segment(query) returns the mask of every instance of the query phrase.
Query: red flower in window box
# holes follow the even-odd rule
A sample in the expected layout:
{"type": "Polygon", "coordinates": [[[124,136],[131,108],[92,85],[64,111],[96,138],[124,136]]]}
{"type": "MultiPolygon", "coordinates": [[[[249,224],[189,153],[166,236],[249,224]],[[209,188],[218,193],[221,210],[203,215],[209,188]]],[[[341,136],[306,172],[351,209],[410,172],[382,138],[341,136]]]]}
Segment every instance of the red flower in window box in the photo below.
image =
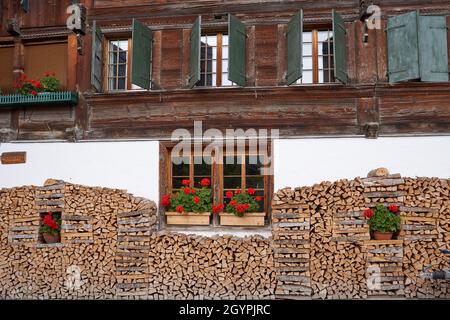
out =
{"type": "Polygon", "coordinates": [[[162,204],[165,208],[166,207],[170,205],[170,194],[168,194],[164,196],[162,200],[162,204]]]}
{"type": "Polygon", "coordinates": [[[177,205],[176,210],[178,213],[183,213],[184,211],[184,207],[182,206],[178,206],[177,205]]]}
{"type": "Polygon", "coordinates": [[[256,193],[255,189],[251,188],[248,188],[247,191],[248,194],[251,195],[255,195],[255,191],[256,193]]]}
{"type": "Polygon", "coordinates": [[[205,178],[203,179],[202,179],[200,183],[202,187],[208,187],[212,184],[211,183],[210,179],[206,178],[205,178]]]}
{"type": "Polygon", "coordinates": [[[234,195],[232,191],[227,191],[226,194],[226,198],[230,199],[233,198],[234,195]]]}
{"type": "Polygon", "coordinates": [[[238,189],[235,191],[235,195],[237,195],[241,193],[241,191],[242,190],[238,189]]]}
{"type": "Polygon", "coordinates": [[[187,186],[189,186],[191,182],[190,180],[182,180],[182,185],[187,186]]]}
{"type": "Polygon", "coordinates": [[[217,205],[213,206],[213,213],[216,214],[220,213],[224,208],[224,205],[222,204],[217,205]]]}
{"type": "Polygon", "coordinates": [[[183,190],[184,193],[186,194],[190,194],[191,193],[191,189],[189,187],[185,187],[183,190]]]}
{"type": "Polygon", "coordinates": [[[200,197],[196,196],[193,198],[193,202],[196,204],[199,204],[201,200],[200,197]]]}
{"type": "Polygon", "coordinates": [[[231,200],[229,204],[229,205],[233,207],[236,206],[237,202],[236,200],[231,200]]]}
{"type": "Polygon", "coordinates": [[[258,203],[259,202],[263,200],[263,197],[259,196],[256,196],[255,199],[258,203]]]}

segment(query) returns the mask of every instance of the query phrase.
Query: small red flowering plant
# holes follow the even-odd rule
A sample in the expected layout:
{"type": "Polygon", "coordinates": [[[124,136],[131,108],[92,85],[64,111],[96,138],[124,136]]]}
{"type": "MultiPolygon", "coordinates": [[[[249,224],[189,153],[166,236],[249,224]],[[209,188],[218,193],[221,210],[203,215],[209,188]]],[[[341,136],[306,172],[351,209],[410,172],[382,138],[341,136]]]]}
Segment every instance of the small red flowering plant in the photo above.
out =
{"type": "Polygon", "coordinates": [[[245,213],[250,212],[254,212],[258,211],[259,207],[258,202],[262,201],[263,198],[260,196],[255,196],[256,191],[252,188],[248,188],[247,190],[243,190],[227,191],[225,196],[229,201],[227,205],[217,205],[217,210],[213,212],[217,214],[223,210],[228,213],[232,213],[237,216],[242,217],[245,213]]]}
{"type": "Polygon", "coordinates": [[[371,231],[376,231],[384,233],[393,233],[397,232],[400,228],[400,216],[395,213],[399,213],[399,207],[395,205],[390,205],[387,207],[383,205],[377,205],[373,210],[369,208],[364,211],[364,216],[368,219],[368,223],[371,231]]]}
{"type": "Polygon", "coordinates": [[[42,222],[42,224],[40,228],[40,232],[43,234],[49,234],[55,236],[59,235],[61,230],[61,221],[60,214],[56,213],[49,212],[43,217],[42,222]]]}
{"type": "Polygon", "coordinates": [[[14,86],[18,94],[27,95],[37,96],[39,92],[55,92],[59,91],[60,87],[60,83],[56,76],[54,72],[46,72],[43,77],[39,80],[29,79],[26,74],[22,74],[16,82],[14,86]]]}
{"type": "Polygon", "coordinates": [[[205,178],[200,181],[200,188],[190,187],[192,181],[188,180],[182,180],[183,188],[179,191],[167,194],[163,197],[161,203],[165,208],[169,212],[188,213],[186,212],[198,213],[211,212],[212,208],[212,204],[211,197],[212,193],[210,187],[211,183],[209,179],[205,178]]]}

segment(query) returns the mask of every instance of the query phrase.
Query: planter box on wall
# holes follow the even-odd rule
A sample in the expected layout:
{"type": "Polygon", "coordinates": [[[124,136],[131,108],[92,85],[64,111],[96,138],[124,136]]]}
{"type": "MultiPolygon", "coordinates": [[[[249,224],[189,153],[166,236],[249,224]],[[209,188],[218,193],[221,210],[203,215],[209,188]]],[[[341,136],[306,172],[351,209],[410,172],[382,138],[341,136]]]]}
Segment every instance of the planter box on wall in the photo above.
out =
{"type": "Polygon", "coordinates": [[[211,213],[207,212],[203,213],[194,213],[190,212],[186,213],[170,212],[165,212],[166,219],[166,223],[169,225],[210,225],[210,219],[211,213]]]}
{"type": "Polygon", "coordinates": [[[0,96],[0,107],[5,106],[9,106],[33,105],[37,105],[46,104],[44,105],[53,104],[69,104],[74,105],[78,103],[78,96],[76,92],[64,91],[66,92],[51,92],[39,93],[35,96],[18,94],[12,95],[6,95],[0,96]]]}
{"type": "Polygon", "coordinates": [[[255,212],[253,213],[245,213],[243,217],[237,216],[231,213],[220,213],[220,225],[227,226],[241,226],[260,227],[264,226],[265,222],[265,212],[255,212]]]}

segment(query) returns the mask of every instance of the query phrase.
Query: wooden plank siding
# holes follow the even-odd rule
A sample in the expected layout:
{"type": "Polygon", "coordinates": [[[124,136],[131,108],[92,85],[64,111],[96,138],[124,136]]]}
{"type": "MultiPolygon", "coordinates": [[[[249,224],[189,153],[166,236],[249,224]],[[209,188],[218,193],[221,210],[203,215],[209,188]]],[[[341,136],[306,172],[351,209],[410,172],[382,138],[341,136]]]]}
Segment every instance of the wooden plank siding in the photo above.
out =
{"type": "Polygon", "coordinates": [[[83,55],[76,55],[76,38],[65,29],[66,14],[65,9],[71,1],[38,0],[31,1],[30,12],[24,13],[17,8],[17,1],[2,1],[1,20],[4,27],[7,19],[18,15],[22,22],[23,38],[11,37],[2,26],[0,33],[0,45],[16,45],[15,67],[23,70],[23,45],[40,40],[64,39],[68,41],[68,87],[80,92],[80,102],[76,107],[64,106],[41,106],[0,110],[0,129],[4,129],[0,135],[0,140],[25,140],[70,139],[75,126],[82,131],[82,139],[169,139],[173,129],[180,127],[191,128],[194,120],[203,120],[205,128],[278,128],[282,136],[363,136],[366,123],[379,122],[379,135],[450,134],[450,83],[418,83],[414,82],[389,85],[387,81],[386,18],[419,8],[422,14],[447,15],[447,23],[450,28],[450,1],[386,0],[373,1],[382,8],[382,29],[368,31],[368,41],[363,43],[364,25],[358,19],[358,0],[315,1],[311,0],[285,1],[234,0],[230,1],[208,0],[189,1],[161,0],[157,1],[131,0],[81,0],[88,7],[88,24],[95,20],[106,35],[116,34],[131,37],[131,22],[134,17],[153,29],[153,46],[152,69],[153,90],[112,93],[92,93],[90,82],[91,56],[91,32],[83,37],[83,55]],[[286,27],[289,20],[301,7],[304,11],[306,26],[331,27],[331,10],[335,9],[345,18],[349,84],[297,85],[286,87],[286,27]],[[224,13],[232,13],[246,25],[246,71],[247,87],[185,89],[189,73],[189,32],[196,17],[202,14],[202,26],[206,30],[227,30],[226,19],[215,16],[224,13]]]}

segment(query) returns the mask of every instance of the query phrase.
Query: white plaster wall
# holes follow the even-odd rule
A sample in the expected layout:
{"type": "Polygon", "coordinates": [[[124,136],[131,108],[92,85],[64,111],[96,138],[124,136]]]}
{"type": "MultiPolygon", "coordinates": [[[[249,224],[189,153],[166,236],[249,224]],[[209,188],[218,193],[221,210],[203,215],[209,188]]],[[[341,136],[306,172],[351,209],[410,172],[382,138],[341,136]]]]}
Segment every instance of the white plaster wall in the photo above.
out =
{"type": "MultiPolygon", "coordinates": [[[[404,176],[420,176],[450,178],[450,137],[414,137],[380,138],[374,141],[362,138],[287,139],[275,141],[274,172],[275,190],[288,186],[294,187],[314,184],[326,180],[331,181],[365,175],[372,169],[383,166],[388,168],[393,173],[400,173],[404,176]]],[[[0,153],[10,151],[27,151],[27,163],[18,165],[0,165],[0,188],[27,185],[42,185],[47,178],[53,178],[84,185],[125,189],[137,196],[141,196],[157,201],[159,190],[159,143],[155,141],[133,142],[48,143],[18,143],[0,144],[0,153]]]]}
{"type": "Polygon", "coordinates": [[[450,136],[435,137],[388,137],[372,140],[360,138],[300,139],[288,139],[275,141],[275,160],[274,172],[275,190],[288,186],[294,187],[311,185],[323,181],[333,181],[344,178],[365,177],[370,170],[380,167],[387,167],[391,173],[399,173],[403,176],[416,177],[416,176],[450,178],[450,136]]]}
{"type": "Polygon", "coordinates": [[[60,179],[69,182],[91,186],[97,186],[124,189],[136,196],[141,196],[158,202],[159,184],[159,142],[100,142],[78,143],[16,143],[0,144],[0,152],[27,151],[27,163],[16,165],[0,165],[0,188],[27,185],[42,185],[47,178],[60,179]]]}

